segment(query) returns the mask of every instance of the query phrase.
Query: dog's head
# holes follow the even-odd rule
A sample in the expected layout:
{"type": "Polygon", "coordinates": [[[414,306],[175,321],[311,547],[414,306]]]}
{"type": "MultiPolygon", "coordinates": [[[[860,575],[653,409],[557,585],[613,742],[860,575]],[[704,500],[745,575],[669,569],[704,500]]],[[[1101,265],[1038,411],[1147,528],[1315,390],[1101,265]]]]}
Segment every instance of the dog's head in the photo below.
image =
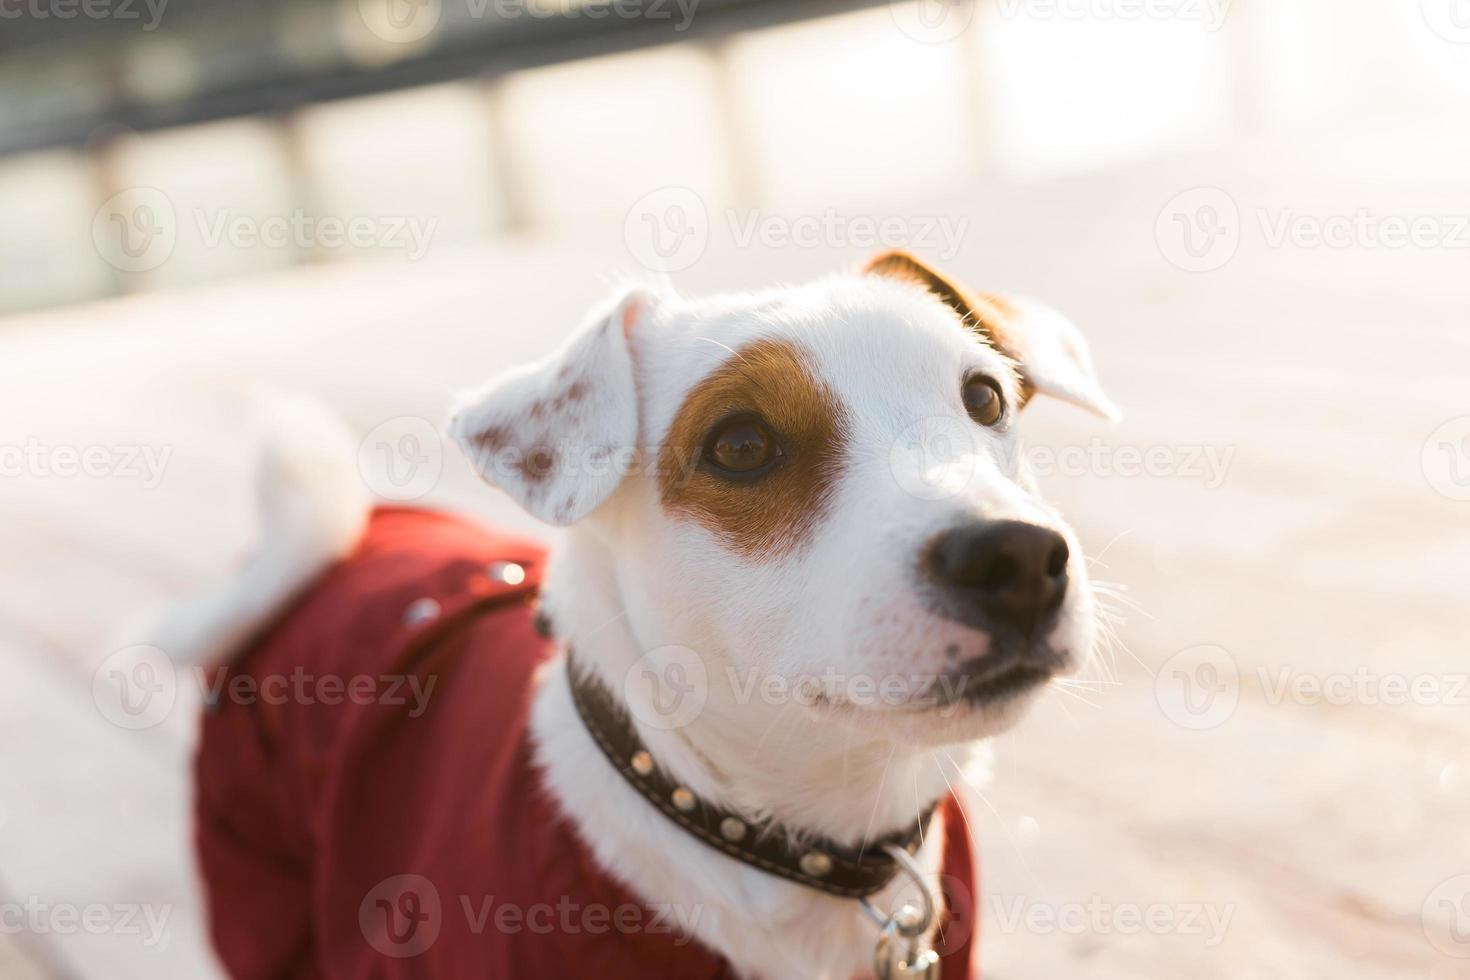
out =
{"type": "Polygon", "coordinates": [[[587,525],[616,555],[619,597],[648,648],[678,643],[699,651],[713,670],[775,678],[819,719],[925,744],[968,739],[1001,730],[1048,678],[1072,670],[1094,644],[1094,606],[1079,543],[1055,510],[1040,499],[1023,463],[1018,434],[1024,407],[1036,393],[1057,396],[1108,417],[1115,411],[1096,381],[1083,338],[1067,320],[1041,305],[972,292],[904,253],[888,253],[860,272],[799,287],[695,302],[632,289],[603,307],[551,358],[501,377],[468,400],[451,429],[484,477],[545,522],[587,525]]]}

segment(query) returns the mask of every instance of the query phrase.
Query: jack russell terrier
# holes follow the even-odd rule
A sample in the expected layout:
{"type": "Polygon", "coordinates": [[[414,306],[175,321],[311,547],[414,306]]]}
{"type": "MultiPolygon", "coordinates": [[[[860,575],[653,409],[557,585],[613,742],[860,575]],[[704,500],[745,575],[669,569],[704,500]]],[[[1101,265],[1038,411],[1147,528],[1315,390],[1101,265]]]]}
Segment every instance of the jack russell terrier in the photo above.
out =
{"type": "Polygon", "coordinates": [[[196,768],[197,841],[217,951],[236,978],[738,978],[973,977],[977,902],[968,831],[951,789],[989,737],[1011,726],[1048,683],[1091,655],[1099,614],[1076,535],[1038,495],[1018,448],[1021,409],[1040,392],[1113,417],[1076,328],[1043,305],[972,292],[905,253],[886,253],[859,271],[798,287],[687,302],[662,289],[628,289],[602,307],[552,356],[497,378],[461,405],[450,432],[480,473],[538,519],[570,529],[549,559],[535,542],[427,511],[370,505],[344,433],[318,414],[296,411],[261,463],[262,545],[240,576],[168,619],[158,644],[172,654],[212,660],[231,676],[207,706],[196,768]],[[312,679],[312,697],[233,697],[294,679],[312,679]]]}

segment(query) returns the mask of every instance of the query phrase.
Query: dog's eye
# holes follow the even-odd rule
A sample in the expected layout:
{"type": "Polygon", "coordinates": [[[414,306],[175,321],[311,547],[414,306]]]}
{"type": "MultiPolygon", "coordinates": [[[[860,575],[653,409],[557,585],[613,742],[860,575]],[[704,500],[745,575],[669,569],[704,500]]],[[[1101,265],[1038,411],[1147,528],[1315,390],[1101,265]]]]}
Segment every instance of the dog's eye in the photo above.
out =
{"type": "Polygon", "coordinates": [[[974,377],[965,383],[962,390],[962,396],[967,412],[974,421],[983,426],[993,426],[999,421],[1003,413],[1004,403],[1000,390],[994,381],[984,377],[974,377]]]}
{"type": "Polygon", "coordinates": [[[733,419],[720,424],[712,432],[706,446],[704,457],[714,468],[729,474],[756,475],[780,456],[780,449],[770,429],[761,420],[746,417],[733,419]]]}

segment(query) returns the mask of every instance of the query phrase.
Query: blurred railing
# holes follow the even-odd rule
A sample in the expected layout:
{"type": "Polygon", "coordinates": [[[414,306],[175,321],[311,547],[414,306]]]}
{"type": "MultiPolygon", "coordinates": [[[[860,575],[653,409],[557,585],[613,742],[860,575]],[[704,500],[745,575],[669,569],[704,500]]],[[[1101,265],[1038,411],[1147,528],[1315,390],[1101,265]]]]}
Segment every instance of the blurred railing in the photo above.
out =
{"type": "Polygon", "coordinates": [[[314,103],[479,76],[668,43],[709,38],[880,4],[882,0],[0,0],[0,154],[87,144],[115,130],[145,131],[244,115],[285,113],[314,103]]]}
{"type": "Polygon", "coordinates": [[[1470,21],[1433,17],[1435,0],[603,0],[0,0],[0,148],[0,184],[0,312],[265,273],[305,263],[370,257],[401,262],[506,234],[621,221],[647,194],[674,187],[710,210],[742,208],[742,225],[759,231],[761,215],[791,221],[835,206],[874,224],[913,200],[945,201],[981,181],[1033,181],[1193,152],[1226,156],[1252,140],[1332,128],[1351,132],[1361,118],[1462,118],[1470,88],[1470,21]],[[35,17],[67,9],[106,16],[35,17]]]}

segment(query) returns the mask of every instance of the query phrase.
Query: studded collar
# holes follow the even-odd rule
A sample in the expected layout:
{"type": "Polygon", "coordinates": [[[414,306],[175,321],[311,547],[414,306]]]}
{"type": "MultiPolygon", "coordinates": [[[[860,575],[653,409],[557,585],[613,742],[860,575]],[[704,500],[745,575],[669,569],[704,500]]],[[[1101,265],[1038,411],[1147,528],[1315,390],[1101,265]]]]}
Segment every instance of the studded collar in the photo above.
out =
{"type": "Polygon", "coordinates": [[[602,682],[580,667],[569,652],[568,671],[573,702],[584,725],[611,764],[636,791],[676,825],[705,844],[752,867],[826,893],[844,898],[865,898],[883,889],[899,872],[898,863],[884,851],[885,845],[894,844],[913,854],[926,833],[933,813],[932,807],[911,826],[899,832],[870,840],[862,850],[842,846],[828,840],[803,838],[800,844],[791,843],[796,836],[775,822],[751,823],[738,813],[705,801],[670,777],[643,744],[624,709],[602,682]]]}

